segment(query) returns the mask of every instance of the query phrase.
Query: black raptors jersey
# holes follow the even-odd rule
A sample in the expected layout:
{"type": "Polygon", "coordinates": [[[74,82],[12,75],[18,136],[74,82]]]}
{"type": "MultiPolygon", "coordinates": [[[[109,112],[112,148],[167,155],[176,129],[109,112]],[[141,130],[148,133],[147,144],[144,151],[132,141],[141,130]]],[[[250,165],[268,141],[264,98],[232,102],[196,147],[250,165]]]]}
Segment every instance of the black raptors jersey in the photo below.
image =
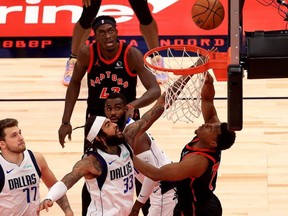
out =
{"type": "Polygon", "coordinates": [[[206,201],[215,196],[213,193],[216,187],[217,171],[220,164],[221,155],[221,151],[208,149],[196,148],[192,146],[200,139],[198,137],[194,137],[192,141],[185,146],[182,151],[180,161],[185,157],[190,154],[197,154],[205,156],[209,159],[209,164],[207,169],[204,174],[200,177],[195,179],[196,178],[191,177],[178,182],[177,181],[177,186],[178,202],[175,208],[174,215],[183,215],[192,216],[197,215],[197,207],[203,206],[206,201]]]}
{"type": "Polygon", "coordinates": [[[128,103],[136,99],[137,72],[133,71],[130,71],[129,66],[128,68],[127,54],[131,46],[119,41],[119,49],[117,55],[113,59],[109,60],[104,59],[101,55],[100,46],[97,42],[90,45],[90,61],[87,73],[88,97],[88,105],[87,110],[89,114],[94,115],[100,115],[104,116],[104,104],[105,100],[111,92],[121,93],[125,95],[128,103]]]}

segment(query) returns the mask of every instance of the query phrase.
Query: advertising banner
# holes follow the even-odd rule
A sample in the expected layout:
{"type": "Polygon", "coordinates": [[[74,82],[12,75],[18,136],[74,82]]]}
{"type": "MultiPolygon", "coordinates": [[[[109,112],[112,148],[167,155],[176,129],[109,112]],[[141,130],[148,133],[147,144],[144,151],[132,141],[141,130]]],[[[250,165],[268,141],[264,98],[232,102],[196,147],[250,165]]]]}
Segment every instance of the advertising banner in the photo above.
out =
{"type": "MultiPolygon", "coordinates": [[[[82,11],[82,0],[1,0],[0,5],[0,57],[4,58],[11,57],[66,57],[70,55],[71,43],[73,28],[81,15],[82,11]]],[[[204,30],[196,26],[191,16],[191,9],[196,0],[147,0],[153,16],[157,22],[159,31],[159,39],[160,46],[176,44],[191,44],[207,48],[214,46],[218,47],[220,51],[227,51],[228,22],[228,0],[221,0],[225,10],[224,19],[220,26],[212,30],[204,30]]],[[[244,21],[243,25],[244,31],[267,30],[277,30],[286,28],[286,15],[285,11],[286,7],[278,4],[271,0],[275,4],[267,4],[267,0],[261,3],[261,0],[246,0],[243,13],[244,21]]],[[[119,34],[119,38],[138,47],[141,51],[146,52],[147,48],[139,29],[139,23],[130,5],[128,0],[103,0],[98,15],[110,15],[116,18],[119,34]]],[[[91,31],[91,36],[87,43],[93,41],[93,35],[91,31]]]]}

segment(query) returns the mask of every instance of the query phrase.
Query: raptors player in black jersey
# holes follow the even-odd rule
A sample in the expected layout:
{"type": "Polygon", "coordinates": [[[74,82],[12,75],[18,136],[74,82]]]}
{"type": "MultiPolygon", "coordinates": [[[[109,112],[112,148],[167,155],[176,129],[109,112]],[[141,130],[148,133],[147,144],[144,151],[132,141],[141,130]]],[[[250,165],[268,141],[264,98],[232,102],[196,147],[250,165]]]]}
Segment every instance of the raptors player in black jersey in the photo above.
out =
{"type": "MultiPolygon", "coordinates": [[[[91,32],[91,26],[93,30],[92,24],[95,17],[96,17],[101,5],[102,0],[83,0],[83,10],[81,16],[75,25],[73,31],[72,44],[71,49],[71,53],[70,57],[67,62],[63,82],[65,86],[69,85],[75,64],[78,58],[78,54],[81,47],[85,43],[91,32]]],[[[156,22],[149,8],[147,0],[129,0],[130,5],[139,21],[139,26],[140,30],[149,50],[155,48],[159,46],[158,27],[156,22]]],[[[159,83],[167,81],[167,77],[166,73],[157,73],[156,77],[159,83]]],[[[164,60],[158,55],[151,59],[152,63],[162,66],[164,60]]]]}
{"type": "MultiPolygon", "coordinates": [[[[134,156],[134,165],[141,173],[154,180],[176,181],[178,197],[178,203],[174,210],[174,216],[222,216],[222,209],[220,201],[214,193],[217,177],[217,171],[220,165],[221,151],[230,148],[233,144],[235,140],[235,132],[227,130],[227,123],[221,123],[218,117],[213,101],[215,94],[212,76],[208,72],[201,94],[202,101],[201,108],[205,123],[197,128],[195,132],[196,137],[185,146],[181,154],[180,162],[165,165],[160,168],[157,168],[146,163],[134,156]]],[[[130,137],[138,136],[150,127],[152,123],[156,121],[160,117],[164,110],[165,104],[165,91],[153,107],[142,116],[141,120],[137,121],[137,125],[142,124],[142,127],[134,127],[128,128],[125,132],[130,137]]]]}
{"type": "MultiPolygon", "coordinates": [[[[154,75],[144,67],[143,55],[139,49],[121,42],[117,39],[118,33],[116,26],[116,22],[114,18],[109,16],[99,16],[94,21],[92,27],[95,34],[95,43],[83,46],[79,53],[77,62],[74,68],[72,79],[67,89],[65,101],[65,106],[61,125],[59,129],[59,142],[64,148],[65,138],[68,134],[68,139],[71,140],[72,128],[70,121],[75,104],[79,95],[82,80],[87,72],[87,78],[88,94],[86,115],[86,119],[90,116],[95,115],[104,116],[104,102],[108,95],[113,92],[123,93],[126,97],[128,102],[127,108],[130,108],[131,117],[134,110],[148,105],[155,101],[160,95],[161,91],[154,75]],[[136,89],[138,76],[147,91],[140,97],[136,99],[136,89]]],[[[83,202],[89,202],[89,194],[83,198],[83,202]]],[[[87,151],[87,142],[84,146],[84,151],[87,151]]],[[[86,206],[83,210],[85,216],[85,212],[86,206]]]]}

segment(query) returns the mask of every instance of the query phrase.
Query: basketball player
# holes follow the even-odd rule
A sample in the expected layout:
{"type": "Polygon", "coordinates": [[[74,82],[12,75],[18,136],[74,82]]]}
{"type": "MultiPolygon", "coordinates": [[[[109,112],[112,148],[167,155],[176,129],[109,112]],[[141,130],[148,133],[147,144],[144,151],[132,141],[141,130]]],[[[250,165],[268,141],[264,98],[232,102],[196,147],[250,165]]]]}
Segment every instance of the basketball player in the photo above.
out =
{"type": "MultiPolygon", "coordinates": [[[[220,201],[214,193],[217,177],[217,171],[220,165],[221,151],[230,148],[233,144],[235,140],[235,132],[228,131],[227,127],[227,123],[221,123],[218,118],[216,110],[213,103],[215,93],[212,76],[208,73],[201,93],[202,101],[201,108],[205,123],[197,128],[195,132],[196,136],[184,147],[181,154],[181,158],[179,163],[171,163],[158,168],[144,162],[136,156],[133,160],[135,166],[141,173],[154,180],[178,181],[177,186],[178,202],[174,211],[174,216],[195,216],[222,216],[222,209],[220,201]]],[[[133,127],[128,126],[125,132],[126,137],[138,137],[154,123],[162,114],[165,106],[169,106],[169,104],[165,104],[165,91],[157,101],[156,104],[137,121],[137,125],[133,127]]]]}
{"type": "Polygon", "coordinates": [[[91,116],[88,120],[85,126],[85,138],[89,141],[90,147],[83,156],[82,159],[75,164],[71,172],[65,175],[62,180],[53,185],[49,191],[47,197],[40,204],[38,208],[38,212],[44,209],[48,210],[48,208],[52,206],[54,201],[56,201],[61,197],[78,181],[83,177],[85,178],[85,182],[91,196],[91,201],[87,211],[87,215],[127,216],[131,211],[133,205],[134,185],[134,169],[132,159],[132,153],[130,147],[125,142],[125,137],[119,130],[118,125],[105,117],[99,116],[91,116]]]}
{"type": "MultiPolygon", "coordinates": [[[[0,120],[0,151],[1,149],[0,158],[0,209],[1,215],[11,216],[16,215],[25,215],[34,216],[38,215],[36,210],[40,202],[40,195],[39,191],[40,177],[45,184],[49,188],[55,183],[57,182],[56,178],[48,166],[42,154],[27,150],[23,136],[19,127],[18,129],[18,121],[15,119],[7,118],[0,120]]],[[[57,202],[65,214],[67,216],[74,216],[66,196],[60,198],[57,202]]]]}
{"type": "MultiPolygon", "coordinates": [[[[140,50],[117,40],[118,32],[116,26],[116,22],[114,18],[109,16],[99,16],[94,21],[92,27],[95,34],[96,42],[88,46],[82,47],[79,53],[77,62],[75,66],[71,81],[67,89],[65,102],[65,106],[62,119],[62,123],[59,129],[59,142],[64,148],[65,138],[68,134],[68,139],[71,140],[72,128],[70,121],[75,104],[79,95],[82,80],[87,70],[88,99],[87,102],[86,119],[90,116],[95,115],[104,116],[104,102],[108,95],[113,92],[119,92],[125,95],[129,104],[130,113],[138,108],[146,106],[152,103],[160,96],[161,91],[154,75],[144,67],[143,56],[140,50]],[[138,75],[147,91],[140,97],[136,100],[136,88],[138,75]]],[[[84,194],[82,199],[83,215],[86,215],[86,210],[89,204],[90,194],[83,192],[84,194]]],[[[86,143],[84,144],[84,153],[87,149],[86,143]]]]}
{"type": "MultiPolygon", "coordinates": [[[[141,190],[135,202],[133,207],[133,211],[130,216],[134,213],[138,212],[146,202],[150,196],[150,206],[148,214],[150,216],[166,216],[173,215],[173,211],[177,201],[175,194],[176,190],[173,188],[164,193],[160,186],[160,182],[153,181],[145,176],[138,172],[137,171],[136,177],[142,184],[141,190]]],[[[154,138],[150,134],[146,132],[141,135],[135,142],[133,150],[135,155],[136,155],[144,161],[157,167],[159,167],[172,162],[167,156],[156,144],[154,138]]],[[[125,126],[135,122],[129,118],[126,121],[125,109],[127,104],[125,96],[121,94],[117,93],[112,93],[107,97],[105,104],[105,116],[118,125],[120,131],[123,131],[125,126]]]]}
{"type": "MultiPolygon", "coordinates": [[[[146,130],[150,125],[145,124],[149,122],[148,115],[155,121],[157,116],[151,115],[151,110],[139,120],[133,123],[129,124],[123,132],[120,131],[118,125],[107,118],[102,116],[93,116],[89,117],[85,125],[85,136],[89,143],[89,148],[84,154],[81,160],[76,163],[70,173],[66,174],[62,180],[53,185],[49,191],[47,196],[39,205],[37,211],[46,210],[54,204],[52,203],[61,197],[79,180],[84,177],[91,197],[91,201],[88,208],[87,215],[97,215],[122,216],[133,215],[138,215],[139,211],[133,209],[134,171],[134,166],[132,162],[132,152],[130,146],[136,150],[137,140],[146,130]]],[[[159,104],[164,98],[160,97],[157,104],[153,107],[152,111],[156,111],[155,114],[159,114],[159,104]]],[[[178,84],[176,80],[175,87],[178,84]]],[[[160,107],[162,109],[164,105],[160,107]]]]}
{"type": "MultiPolygon", "coordinates": [[[[85,43],[91,32],[91,27],[92,23],[98,12],[102,2],[102,0],[86,0],[83,6],[83,10],[80,18],[77,22],[74,27],[72,39],[71,54],[69,59],[67,62],[63,82],[64,85],[68,86],[70,82],[73,71],[74,66],[76,62],[77,56],[81,46],[85,43]]],[[[147,45],[148,49],[151,49],[159,46],[158,29],[157,24],[150,11],[147,0],[128,0],[139,21],[140,25],[140,30],[144,38],[147,45]]],[[[157,83],[162,83],[167,81],[168,77],[165,73],[160,73],[160,72],[156,74],[157,83]]],[[[163,61],[162,56],[158,55],[152,58],[152,64],[163,66],[163,61]]]]}

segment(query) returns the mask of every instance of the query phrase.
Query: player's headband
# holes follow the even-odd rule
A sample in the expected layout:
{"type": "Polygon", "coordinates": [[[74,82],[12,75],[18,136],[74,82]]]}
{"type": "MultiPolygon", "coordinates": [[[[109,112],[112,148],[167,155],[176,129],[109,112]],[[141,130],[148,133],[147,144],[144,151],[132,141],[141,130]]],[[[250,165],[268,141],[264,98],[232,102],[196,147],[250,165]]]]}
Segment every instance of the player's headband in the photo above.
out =
{"type": "Polygon", "coordinates": [[[97,116],[87,136],[87,140],[90,142],[91,142],[95,139],[99,132],[106,118],[106,117],[101,116],[97,116]]]}
{"type": "Polygon", "coordinates": [[[92,27],[92,28],[95,32],[96,30],[99,26],[106,24],[109,24],[113,26],[115,28],[116,28],[116,24],[114,20],[109,19],[105,18],[104,18],[102,19],[101,19],[95,22],[92,27]]]}

